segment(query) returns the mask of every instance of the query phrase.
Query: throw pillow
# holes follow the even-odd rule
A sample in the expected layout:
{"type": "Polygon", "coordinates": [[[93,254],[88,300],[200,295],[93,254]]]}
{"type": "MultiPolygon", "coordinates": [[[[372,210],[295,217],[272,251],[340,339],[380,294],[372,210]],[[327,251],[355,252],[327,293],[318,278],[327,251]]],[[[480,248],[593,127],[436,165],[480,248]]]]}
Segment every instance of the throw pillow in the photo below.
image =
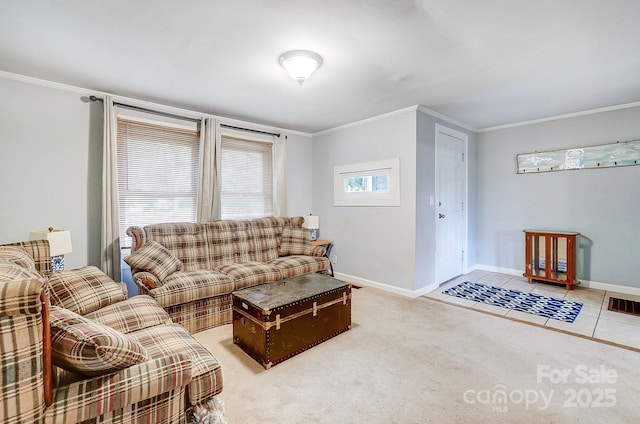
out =
{"type": "Polygon", "coordinates": [[[126,299],[122,286],[114,281],[95,266],[89,266],[78,269],[52,273],[49,277],[49,284],[50,296],[52,305],[60,306],[82,315],[92,312],[103,307],[126,299]]]}
{"type": "Polygon", "coordinates": [[[284,227],[282,233],[281,241],[279,247],[279,256],[298,255],[311,255],[310,234],[310,230],[299,227],[284,227]]]}
{"type": "Polygon", "coordinates": [[[97,376],[120,370],[150,360],[149,356],[141,344],[116,330],[81,316],[63,308],[51,306],[50,319],[52,346],[52,360],[55,365],[72,372],[82,374],[86,376],[97,376]]]}
{"type": "Polygon", "coordinates": [[[155,241],[148,241],[139,249],[134,252],[130,255],[124,258],[125,262],[135,269],[149,272],[156,276],[161,282],[174,272],[182,269],[182,262],[163,246],[155,241]]]}

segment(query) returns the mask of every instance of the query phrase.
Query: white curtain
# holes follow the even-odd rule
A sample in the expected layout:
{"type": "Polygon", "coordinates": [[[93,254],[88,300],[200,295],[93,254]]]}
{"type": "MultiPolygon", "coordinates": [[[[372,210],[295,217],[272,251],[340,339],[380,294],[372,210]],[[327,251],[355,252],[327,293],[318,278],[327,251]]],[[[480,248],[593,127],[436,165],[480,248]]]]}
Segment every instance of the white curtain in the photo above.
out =
{"type": "Polygon", "coordinates": [[[101,237],[101,265],[103,272],[116,281],[121,281],[120,264],[119,219],[119,210],[117,164],[117,108],[111,96],[105,96],[104,101],[103,154],[102,220],[101,237]]]}
{"type": "Polygon", "coordinates": [[[211,118],[204,118],[201,122],[200,149],[200,157],[199,188],[197,218],[198,223],[220,219],[221,212],[220,191],[219,184],[220,178],[219,174],[221,149],[221,134],[220,123],[217,119],[211,118]]]}
{"type": "Polygon", "coordinates": [[[286,135],[280,133],[280,136],[274,136],[273,145],[273,162],[274,196],[273,203],[275,216],[287,216],[286,193],[286,135]]]}

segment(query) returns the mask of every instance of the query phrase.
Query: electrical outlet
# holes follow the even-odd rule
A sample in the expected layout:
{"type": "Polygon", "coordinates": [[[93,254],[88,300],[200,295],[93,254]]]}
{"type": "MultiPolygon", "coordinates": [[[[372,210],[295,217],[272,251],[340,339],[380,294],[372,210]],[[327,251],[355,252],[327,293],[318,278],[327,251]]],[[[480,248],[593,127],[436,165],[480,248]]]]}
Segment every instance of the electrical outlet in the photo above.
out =
{"type": "Polygon", "coordinates": [[[331,257],[331,261],[333,264],[337,264],[338,261],[337,256],[338,255],[332,255],[331,257]]]}

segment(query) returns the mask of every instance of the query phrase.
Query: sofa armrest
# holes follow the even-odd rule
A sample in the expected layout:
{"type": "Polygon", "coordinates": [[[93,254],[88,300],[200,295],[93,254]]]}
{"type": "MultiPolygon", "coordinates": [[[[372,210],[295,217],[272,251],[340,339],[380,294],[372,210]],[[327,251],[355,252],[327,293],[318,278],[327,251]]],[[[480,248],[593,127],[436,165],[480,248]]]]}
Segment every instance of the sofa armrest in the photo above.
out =
{"type": "Polygon", "coordinates": [[[8,281],[0,283],[0,292],[3,296],[0,296],[0,316],[37,315],[41,313],[42,305],[40,298],[44,285],[44,280],[33,278],[35,279],[18,280],[8,281]]]}
{"type": "Polygon", "coordinates": [[[325,256],[326,250],[326,248],[322,246],[312,246],[311,251],[311,256],[320,257],[321,257],[325,256]]]}
{"type": "Polygon", "coordinates": [[[130,226],[126,232],[132,239],[131,251],[132,253],[137,250],[143,245],[144,245],[146,241],[146,237],[145,232],[143,228],[138,226],[130,226]]]}
{"type": "Polygon", "coordinates": [[[62,420],[68,419],[72,422],[81,422],[153,397],[186,385],[190,382],[192,377],[191,373],[192,365],[191,361],[185,354],[172,354],[136,365],[116,373],[98,377],[90,378],[65,385],[55,389],[53,404],[45,412],[56,422],[58,417],[62,420]]]}
{"type": "Polygon", "coordinates": [[[164,284],[156,276],[149,272],[143,271],[138,272],[133,272],[132,276],[135,284],[141,289],[140,292],[141,294],[147,293],[151,290],[161,286],[164,284]]]}
{"type": "Polygon", "coordinates": [[[0,282],[0,325],[2,329],[3,339],[0,345],[0,362],[3,368],[3,375],[0,379],[2,392],[0,399],[0,422],[37,422],[42,417],[46,404],[50,402],[51,374],[51,355],[47,351],[47,341],[50,340],[47,307],[47,300],[42,279],[29,279],[0,282]]]}

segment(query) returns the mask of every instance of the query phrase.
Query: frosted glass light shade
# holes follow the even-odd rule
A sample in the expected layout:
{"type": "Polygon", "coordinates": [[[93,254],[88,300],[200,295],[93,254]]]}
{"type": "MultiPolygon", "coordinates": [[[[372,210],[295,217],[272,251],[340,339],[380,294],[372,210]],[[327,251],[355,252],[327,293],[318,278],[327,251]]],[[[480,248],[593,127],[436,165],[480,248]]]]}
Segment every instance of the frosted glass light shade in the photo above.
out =
{"type": "Polygon", "coordinates": [[[71,242],[70,231],[66,230],[52,230],[34,231],[29,233],[29,241],[45,239],[49,241],[50,249],[50,255],[53,257],[63,255],[72,252],[72,246],[71,242]]]}
{"type": "Polygon", "coordinates": [[[280,57],[279,62],[292,78],[296,80],[300,84],[307,80],[311,75],[322,63],[322,58],[317,54],[313,52],[304,50],[296,50],[285,53],[280,57]]]}

